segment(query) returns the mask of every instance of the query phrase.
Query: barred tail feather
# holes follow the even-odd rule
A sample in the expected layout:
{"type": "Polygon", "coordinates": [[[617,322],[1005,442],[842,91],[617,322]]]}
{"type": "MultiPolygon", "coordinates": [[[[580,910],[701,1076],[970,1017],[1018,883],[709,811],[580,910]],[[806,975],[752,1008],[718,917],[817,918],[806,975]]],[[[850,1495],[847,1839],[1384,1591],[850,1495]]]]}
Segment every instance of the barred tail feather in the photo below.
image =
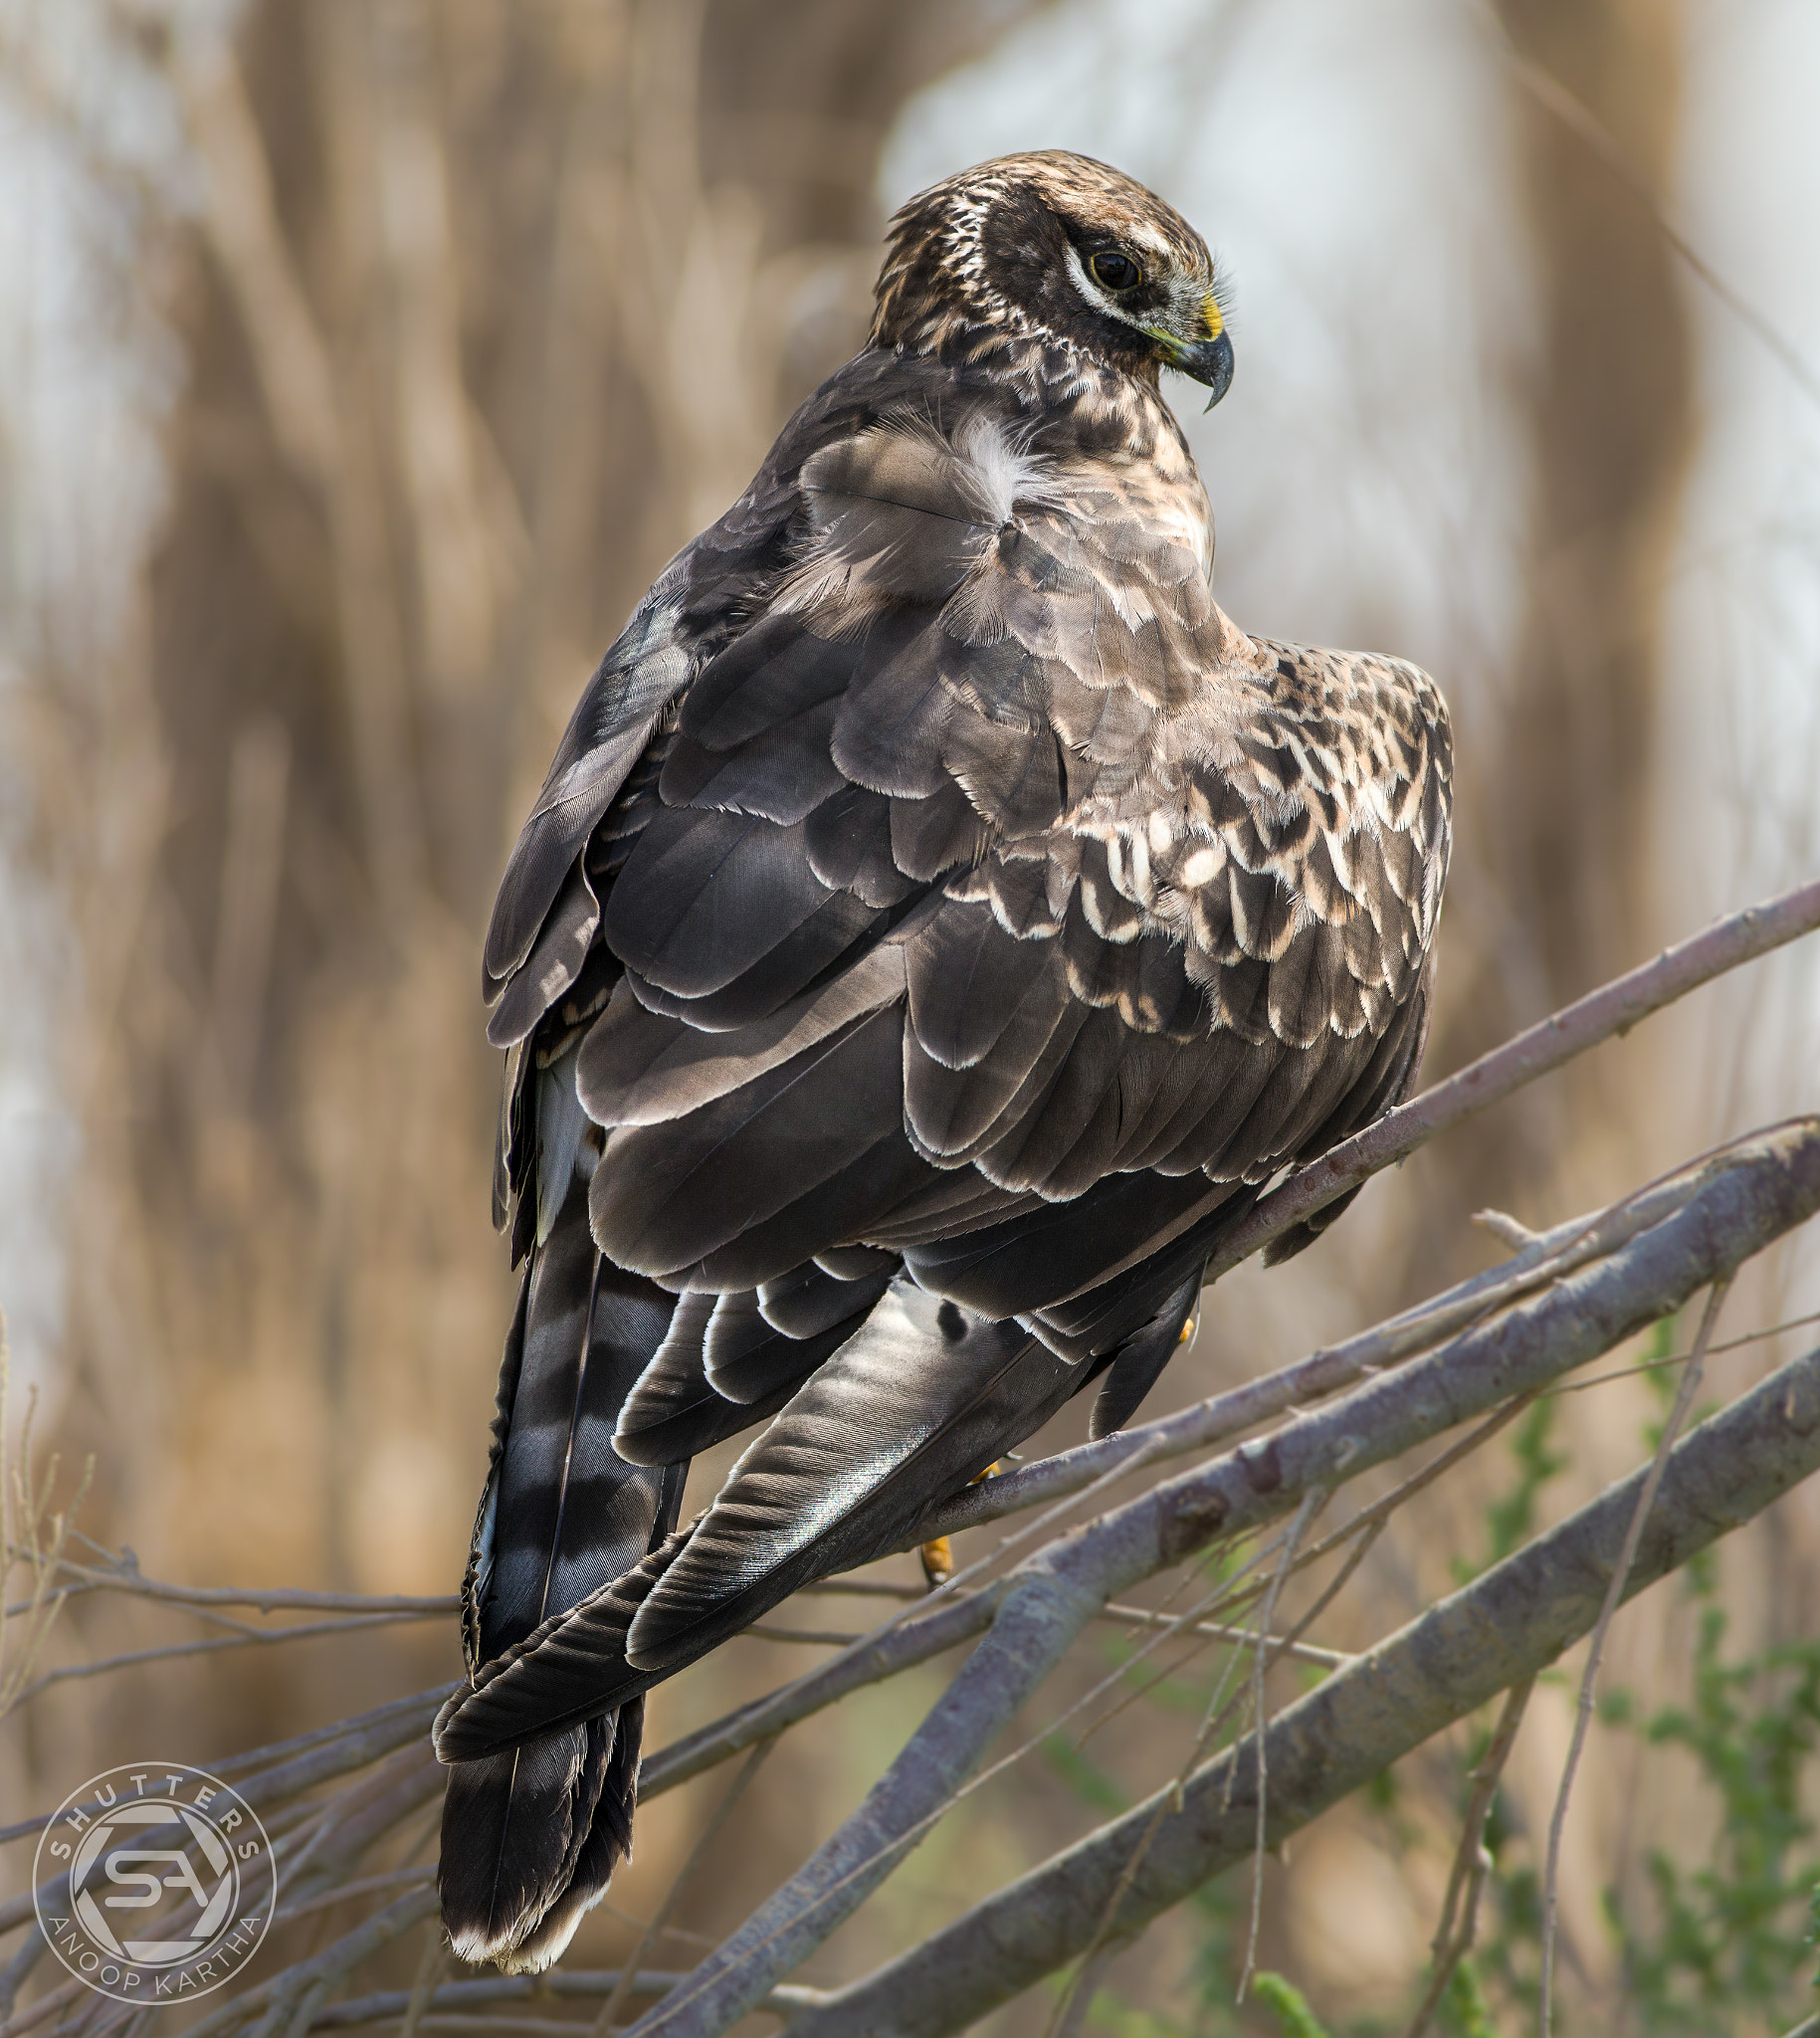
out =
{"type": "Polygon", "coordinates": [[[602,1787],[587,1831],[564,1888],[508,1957],[499,1963],[509,1971],[541,1971],[563,1953],[583,1916],[601,1900],[620,1861],[632,1857],[632,1829],[645,1712],[642,1695],[621,1706],[608,1720],[615,1730],[602,1787]]]}
{"type": "MultiPolygon", "coordinates": [[[[591,1838],[618,1718],[610,1714],[585,1726],[537,1736],[507,1753],[452,1766],[445,1800],[439,1885],[444,1919],[455,1953],[470,1961],[496,1960],[510,1972],[539,1968],[561,1947],[538,1958],[529,1941],[542,1938],[541,1924],[573,1888],[574,1872],[591,1838]]],[[[616,1857],[608,1860],[593,1896],[603,1894],[616,1857]]],[[[572,1912],[577,1923],[585,1904],[572,1912]]]]}
{"type": "MultiPolygon", "coordinates": [[[[543,1240],[531,1253],[503,1366],[495,1444],[464,1592],[464,1633],[472,1678],[539,1625],[633,1568],[675,1526],[687,1465],[639,1468],[619,1457],[611,1444],[621,1405],[669,1327],[674,1298],[601,1257],[588,1230],[585,1183],[578,1178],[543,1240]]],[[[513,1750],[453,1766],[445,1802],[439,1880],[444,1921],[457,1954],[521,1971],[541,1969],[557,1957],[629,1849],[643,1707],[636,1702],[583,1723],[536,1736],[513,1750]]]]}

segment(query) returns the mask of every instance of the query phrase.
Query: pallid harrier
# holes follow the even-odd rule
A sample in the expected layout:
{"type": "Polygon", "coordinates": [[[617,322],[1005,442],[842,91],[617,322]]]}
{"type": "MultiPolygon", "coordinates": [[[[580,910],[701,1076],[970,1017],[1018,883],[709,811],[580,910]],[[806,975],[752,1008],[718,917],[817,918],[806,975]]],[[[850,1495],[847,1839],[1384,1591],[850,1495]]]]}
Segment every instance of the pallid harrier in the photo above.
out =
{"type": "MultiPolygon", "coordinates": [[[[455,1950],[522,1970],[553,1960],[629,1846],[645,1692],[811,1579],[905,1543],[919,1514],[981,1473],[1093,1380],[1097,1435],[1126,1421],[1177,1346],[1210,1252],[1278,1172],[1356,1130],[1405,1094],[1422,1056],[1450,829],[1450,724],[1433,683],[1406,663],[1248,638],[1212,602],[1210,507],[1158,377],[1168,367],[1224,394],[1233,363],[1204,241],[1144,188],[1098,162],[1055,151],[991,161],[923,192],[893,219],[868,344],[791,418],[745,495],[666,568],[592,678],[510,859],[485,947],[491,1040],[507,1051],[495,1206],[526,1268],[503,1362],[493,1454],[464,1592],[469,1684],[442,1712],[436,1747],[451,1764],[440,1876],[455,1950]],[[767,1425],[694,1527],[676,1528],[690,1456],[751,1426],[767,1425]]],[[[1277,1249],[1295,1251],[1339,1213],[1336,1203],[1277,1249]]]]}

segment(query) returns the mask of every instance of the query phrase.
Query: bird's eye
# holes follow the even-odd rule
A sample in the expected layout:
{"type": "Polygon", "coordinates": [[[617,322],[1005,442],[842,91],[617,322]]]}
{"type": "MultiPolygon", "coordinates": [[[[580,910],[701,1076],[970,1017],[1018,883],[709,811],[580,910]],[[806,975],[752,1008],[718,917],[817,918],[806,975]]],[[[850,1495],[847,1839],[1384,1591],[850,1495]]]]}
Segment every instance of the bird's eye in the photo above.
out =
{"type": "Polygon", "coordinates": [[[1100,285],[1112,292],[1122,293],[1135,288],[1142,280],[1142,274],[1137,264],[1119,250],[1110,250],[1095,254],[1090,261],[1090,272],[1100,285]]]}

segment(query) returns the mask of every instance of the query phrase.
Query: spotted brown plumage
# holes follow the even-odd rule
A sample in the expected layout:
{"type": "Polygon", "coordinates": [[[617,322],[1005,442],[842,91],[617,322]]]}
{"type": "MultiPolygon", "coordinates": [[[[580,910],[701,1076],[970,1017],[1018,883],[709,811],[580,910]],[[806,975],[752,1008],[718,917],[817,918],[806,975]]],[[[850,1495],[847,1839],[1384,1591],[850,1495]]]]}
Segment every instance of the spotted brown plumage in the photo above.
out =
{"type": "MultiPolygon", "coordinates": [[[[1177,214],[1105,165],[1050,153],[987,163],[916,198],[894,221],[869,344],[793,417],[740,502],[666,568],[588,686],[504,880],[484,956],[494,1041],[508,1051],[495,1201],[526,1266],[465,1595],[469,1682],[438,1720],[437,1748],[453,1765],[440,1876],[456,1950],[524,1967],[553,1959],[629,1844],[643,1693],[811,1578],[902,1543],[924,1510],[977,1475],[1092,1380],[1098,1435],[1126,1421],[1178,1344],[1210,1253],[1273,1176],[1355,1130],[1404,1095],[1421,1060],[1449,839],[1450,727],[1432,682],[1399,661],[1251,639],[1213,603],[1208,500],[1158,381],[1169,365],[1222,393],[1232,369],[1207,249],[1177,214]],[[689,1458],[746,1428],[758,1435],[702,1518],[677,1528],[689,1458]]],[[[1339,1213],[1334,1205],[1281,1245],[1286,1258],[1339,1213]]]]}

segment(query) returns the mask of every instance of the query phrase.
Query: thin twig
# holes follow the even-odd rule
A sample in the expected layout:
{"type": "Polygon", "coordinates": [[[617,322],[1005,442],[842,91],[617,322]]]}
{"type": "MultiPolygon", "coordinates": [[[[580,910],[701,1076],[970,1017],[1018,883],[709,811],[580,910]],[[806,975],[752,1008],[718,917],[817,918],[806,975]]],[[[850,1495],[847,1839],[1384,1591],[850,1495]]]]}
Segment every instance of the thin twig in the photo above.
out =
{"type": "Polygon", "coordinates": [[[1164,1627],[1231,1644],[1243,1649],[1267,1648],[1273,1656],[1282,1655],[1325,1669],[1339,1668],[1354,1660],[1351,1654],[1288,1639],[1229,1624],[1200,1620],[1178,1630],[1169,1616],[1161,1612],[1111,1602],[1097,1618],[1121,1625],[1164,1627]]]}
{"type": "MultiPolygon", "coordinates": [[[[1249,1927],[1246,1951],[1235,2000],[1243,2002],[1253,1973],[1262,1921],[1263,1871],[1267,1843],[1268,1767],[1268,1713],[1265,1684],[1268,1653],[1261,1645],[1254,1654],[1253,1689],[1256,1746],[1257,1812],[1249,1927]]],[[[1273,1576],[1260,1613],[1259,1628],[1261,1640],[1273,1625],[1278,1599],[1302,1535],[1328,1496],[1316,1487],[1306,1494],[1285,1543],[1284,1554],[1273,1576]]]]}
{"type": "Polygon", "coordinates": [[[799,1628],[768,1622],[755,1622],[741,1631],[740,1635],[797,1645],[832,1647],[848,1647],[863,1639],[859,1632],[799,1628]]]}
{"type": "Polygon", "coordinates": [[[605,2038],[613,2030],[621,2007],[635,1986],[639,1971],[673,1917],[687,1885],[777,1743],[774,1737],[755,1746],[711,1814],[622,1969],[619,1982],[604,2004],[594,2025],[595,2038],[605,2038]]]}
{"type": "Polygon", "coordinates": [[[838,1575],[808,1583],[796,1589],[798,1595],[821,1594],[840,1594],[883,1597],[910,1602],[919,1601],[927,1597],[927,1584],[902,1584],[838,1575]]]}
{"type": "Polygon", "coordinates": [[[1481,1895],[1493,1864],[1485,1845],[1485,1832],[1500,1781],[1534,1684],[1529,1678],[1509,1690],[1490,1743],[1472,1773],[1473,1784],[1437,1930],[1432,1940],[1433,1974],[1405,2038],[1423,2038],[1458,1966],[1476,1941],[1481,1895]]]}
{"type": "MultiPolygon", "coordinates": [[[[1256,1604],[1268,1587],[1268,1578],[1257,1576],[1265,1560],[1281,1551],[1286,1533],[1281,1531],[1257,1548],[1245,1562],[1219,1581],[1180,1614],[1163,1616],[1156,1639],[1137,1650],[1100,1690],[1126,1679],[1157,1646],[1181,1634],[1195,1637],[1187,1648],[1146,1682],[1131,1688],[1083,1730],[1075,1744],[1078,1751],[1133,1705],[1176,1676],[1203,1651],[1207,1639],[1224,1639],[1204,1616],[1217,1608],[1239,1613],[1256,1604]]],[[[1209,1707],[1217,1706],[1242,1659],[1245,1649],[1258,1643],[1255,1631],[1241,1629],[1232,1637],[1236,1645],[1225,1663],[1209,1707]]]]}
{"type": "Polygon", "coordinates": [[[399,2038],[413,2038],[427,2011],[436,1986],[447,1970],[450,1954],[439,1929],[432,1929],[428,1936],[418,1971],[400,2028],[399,2038]]]}
{"type": "Polygon", "coordinates": [[[271,1630],[248,1630],[241,1633],[155,1647],[89,1663],[66,1666],[47,1672],[19,1692],[15,1703],[22,1704],[41,1692],[60,1683],[83,1680],[149,1663],[371,1629],[429,1617],[421,1613],[381,1613],[313,1623],[303,1623],[271,1630]]]}
{"type": "Polygon", "coordinates": [[[1520,1251],[1534,1245],[1539,1237],[1534,1231],[1510,1214],[1491,1207],[1473,1213],[1470,1221],[1475,1225],[1488,1231],[1513,1251],[1520,1251]]]}
{"type": "Polygon", "coordinates": [[[1084,1960],[1059,2001],[1057,2018],[1051,2024],[1049,2038],[1078,2038],[1085,2027],[1101,1977],[1121,1946],[1109,1942],[1101,1945],[1084,1960]]]}
{"type": "Polygon", "coordinates": [[[274,1925],[285,1925],[353,1899],[426,1882],[434,1878],[436,1871],[434,1865],[421,1865],[396,1869],[353,1881],[303,1903],[282,1909],[275,1914],[274,1925]]]}
{"type": "Polygon", "coordinates": [[[89,1590],[108,1590],[189,1606],[251,1606],[263,1612],[281,1610],[339,1612],[366,1615],[430,1615],[460,1612],[458,1595],[367,1595],[321,1592],[293,1588],[203,1587],[186,1586],[143,1577],[134,1563],[123,1555],[112,1567],[91,1566],[62,1558],[58,1570],[89,1590]]]}
{"type": "Polygon", "coordinates": [[[1713,1283],[1687,1369],[1641,1489],[1594,1627],[1580,1686],[1572,1733],[1549,1825],[1543,1891],[1543,1917],[1539,1989],[1541,2038],[1550,2038],[1552,2027],[1552,1984],[1558,1918],[1558,1877],[1562,1838],[1571,1789],[1592,1717],[1597,1677],[1607,1634],[1623,1595],[1632,1563],[1674,1443],[1702,1382],[1706,1347],[1731,1280],[1728,1274],[1713,1283]]]}
{"type": "MultiPolygon", "coordinates": [[[[1692,1352],[1680,1352],[1658,1359],[1649,1360],[1551,1388],[1540,1398],[1551,1398],[1687,1363],[1692,1352]]],[[[1796,1327],[1804,1327],[1820,1322],[1820,1312],[1814,1312],[1710,1345],[1706,1358],[1765,1341],[1796,1327]]]]}
{"type": "Polygon", "coordinates": [[[32,1581],[30,1596],[17,1607],[0,1606],[0,1718],[8,1714],[34,1689],[27,1681],[66,1596],[52,1587],[78,1513],[87,1497],[96,1466],[92,1455],[86,1462],[74,1496],[61,1512],[51,1510],[62,1461],[53,1454],[40,1481],[34,1469],[33,1433],[37,1404],[36,1389],[29,1390],[16,1452],[10,1430],[10,1354],[4,1317],[0,1315],[0,1538],[5,1548],[0,1563],[0,1601],[13,1563],[24,1563],[32,1581]],[[16,1656],[9,1660],[8,1617],[20,1621],[24,1632],[16,1656]]]}

